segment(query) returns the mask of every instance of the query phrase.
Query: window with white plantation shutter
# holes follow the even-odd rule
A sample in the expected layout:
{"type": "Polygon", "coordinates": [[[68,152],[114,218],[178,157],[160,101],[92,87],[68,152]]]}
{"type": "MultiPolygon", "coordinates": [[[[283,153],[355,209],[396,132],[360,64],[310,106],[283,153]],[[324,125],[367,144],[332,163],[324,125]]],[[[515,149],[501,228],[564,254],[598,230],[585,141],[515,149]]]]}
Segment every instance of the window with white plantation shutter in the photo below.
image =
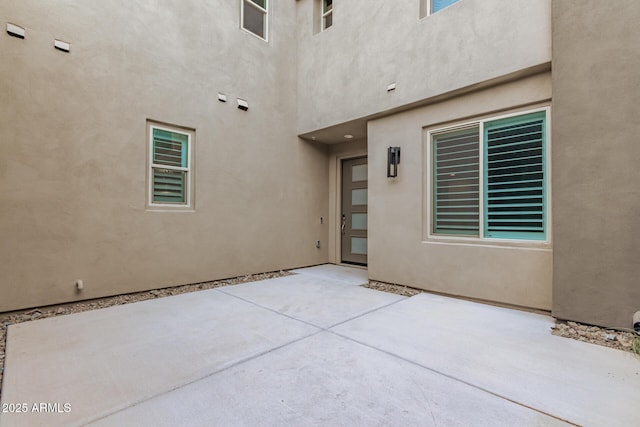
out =
{"type": "Polygon", "coordinates": [[[434,223],[434,233],[479,236],[479,131],[478,126],[467,129],[436,135],[433,139],[433,155],[434,177],[433,181],[434,223]]]}
{"type": "Polygon", "coordinates": [[[546,240],[547,201],[546,196],[546,122],[547,110],[495,120],[482,121],[466,128],[433,132],[431,141],[432,163],[432,234],[437,235],[453,235],[486,238],[540,240],[546,240]]]}
{"type": "Polygon", "coordinates": [[[190,134],[151,126],[151,134],[151,204],[170,205],[188,205],[189,161],[190,134]]]}
{"type": "Polygon", "coordinates": [[[531,114],[485,123],[485,190],[486,194],[485,211],[485,236],[490,237],[545,239],[545,112],[531,114]]]}

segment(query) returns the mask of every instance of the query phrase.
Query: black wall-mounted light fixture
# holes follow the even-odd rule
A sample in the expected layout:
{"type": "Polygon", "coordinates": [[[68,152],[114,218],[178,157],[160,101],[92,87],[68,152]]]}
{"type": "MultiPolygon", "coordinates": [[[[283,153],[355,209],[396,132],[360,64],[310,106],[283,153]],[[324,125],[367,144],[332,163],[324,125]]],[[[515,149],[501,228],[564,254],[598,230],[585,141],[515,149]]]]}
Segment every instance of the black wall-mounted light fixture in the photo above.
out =
{"type": "Polygon", "coordinates": [[[387,171],[387,177],[397,177],[398,171],[398,165],[400,162],[400,151],[401,153],[400,147],[388,147],[387,171]]]}

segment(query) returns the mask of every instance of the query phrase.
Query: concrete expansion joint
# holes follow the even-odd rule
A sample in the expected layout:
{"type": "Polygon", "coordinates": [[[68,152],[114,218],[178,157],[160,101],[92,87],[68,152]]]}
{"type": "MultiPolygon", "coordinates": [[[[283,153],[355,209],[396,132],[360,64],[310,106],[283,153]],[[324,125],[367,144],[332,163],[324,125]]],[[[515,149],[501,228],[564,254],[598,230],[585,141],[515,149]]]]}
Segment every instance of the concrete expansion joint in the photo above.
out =
{"type": "Polygon", "coordinates": [[[321,331],[325,331],[329,332],[330,329],[359,318],[374,312],[398,303],[406,299],[404,297],[390,303],[376,307],[339,322],[326,327],[320,326],[278,311],[269,307],[259,304],[255,302],[227,292],[217,287],[215,291],[225,294],[225,295],[233,297],[245,302],[279,315],[305,324],[317,328],[321,331]]]}
{"type": "Polygon", "coordinates": [[[344,335],[334,331],[327,331],[327,332],[339,337],[353,342],[379,352],[398,359],[452,380],[486,393],[498,398],[512,403],[522,407],[553,418],[573,426],[580,427],[580,425],[555,415],[517,401],[483,387],[445,373],[433,368],[403,357],[399,355],[344,335]]]}
{"type": "Polygon", "coordinates": [[[125,405],[117,409],[104,414],[85,423],[82,425],[88,425],[99,421],[147,402],[162,396],[184,388],[236,367],[288,346],[307,339],[325,331],[320,329],[312,333],[298,338],[261,352],[259,352],[251,356],[240,359],[221,368],[200,377],[186,381],[163,391],[146,397],[128,405],[125,405]]]}
{"type": "MultiPolygon", "coordinates": [[[[212,290],[237,299],[257,307],[312,327],[316,329],[314,332],[245,358],[240,359],[220,369],[218,369],[199,377],[179,384],[173,387],[146,397],[130,404],[104,414],[87,422],[89,424],[102,420],[119,413],[140,405],[164,395],[168,394],[196,383],[261,357],[291,345],[313,337],[322,333],[327,332],[362,345],[362,343],[347,337],[345,337],[330,330],[338,326],[403,301],[408,298],[401,298],[388,304],[383,305],[359,314],[350,318],[327,327],[323,327],[294,317],[233,294],[225,291],[221,288],[212,289],[212,290]]],[[[382,350],[374,349],[386,353],[382,350]]],[[[366,346],[370,348],[374,347],[366,346]]],[[[395,357],[399,356],[391,355],[395,357]]]]}
{"type": "Polygon", "coordinates": [[[268,311],[276,314],[302,323],[315,328],[319,329],[318,333],[323,330],[323,328],[311,323],[291,316],[273,309],[269,307],[264,306],[253,301],[246,299],[234,294],[226,292],[218,288],[213,290],[237,299],[268,311]]]}
{"type": "MultiPolygon", "coordinates": [[[[333,330],[334,328],[385,308],[395,305],[412,297],[404,297],[392,302],[372,309],[327,327],[323,327],[294,317],[225,291],[221,287],[214,290],[271,312],[313,327],[319,329],[315,332],[246,359],[241,360],[223,369],[213,373],[201,379],[203,379],[233,367],[244,363],[290,345],[307,339],[322,333],[326,332],[338,337],[355,343],[427,370],[434,373],[478,390],[522,407],[569,424],[575,426],[579,425],[555,415],[546,412],[509,398],[503,395],[472,383],[403,357],[396,354],[339,333],[333,330]]],[[[195,380],[188,384],[199,381],[195,380]]],[[[185,387],[183,385],[175,388],[185,387]]]]}
{"type": "Polygon", "coordinates": [[[329,330],[341,325],[360,318],[372,313],[391,306],[412,297],[404,297],[392,302],[361,313],[353,317],[343,321],[339,322],[328,327],[324,329],[328,332],[333,332],[329,330]]]}

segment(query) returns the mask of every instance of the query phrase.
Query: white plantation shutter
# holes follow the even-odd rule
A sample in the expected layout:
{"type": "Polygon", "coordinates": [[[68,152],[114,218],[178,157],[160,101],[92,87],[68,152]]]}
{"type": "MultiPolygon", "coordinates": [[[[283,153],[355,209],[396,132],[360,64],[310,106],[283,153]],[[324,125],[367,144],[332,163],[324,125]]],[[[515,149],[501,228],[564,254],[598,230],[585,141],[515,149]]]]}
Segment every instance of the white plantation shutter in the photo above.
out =
{"type": "Polygon", "coordinates": [[[162,204],[186,204],[188,165],[188,145],[189,135],[156,128],[152,128],[153,132],[152,151],[152,202],[162,204]]]}
{"type": "Polygon", "coordinates": [[[479,131],[477,127],[467,129],[435,135],[433,139],[433,154],[434,178],[433,182],[434,206],[434,233],[479,236],[479,199],[480,195],[479,180],[479,131]]]}
{"type": "Polygon", "coordinates": [[[540,239],[545,239],[545,179],[545,112],[541,112],[485,123],[485,190],[486,194],[485,211],[485,236],[490,237],[540,239]]]}

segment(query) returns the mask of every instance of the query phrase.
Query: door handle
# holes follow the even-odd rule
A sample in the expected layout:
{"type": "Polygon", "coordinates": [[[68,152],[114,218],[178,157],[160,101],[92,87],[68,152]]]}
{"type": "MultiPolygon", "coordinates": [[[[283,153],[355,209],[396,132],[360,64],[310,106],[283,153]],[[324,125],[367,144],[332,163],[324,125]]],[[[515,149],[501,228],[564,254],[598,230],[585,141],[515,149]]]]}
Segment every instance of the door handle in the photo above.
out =
{"type": "Polygon", "coordinates": [[[344,235],[345,235],[346,221],[346,215],[344,214],[342,214],[341,227],[341,234],[344,235]]]}

